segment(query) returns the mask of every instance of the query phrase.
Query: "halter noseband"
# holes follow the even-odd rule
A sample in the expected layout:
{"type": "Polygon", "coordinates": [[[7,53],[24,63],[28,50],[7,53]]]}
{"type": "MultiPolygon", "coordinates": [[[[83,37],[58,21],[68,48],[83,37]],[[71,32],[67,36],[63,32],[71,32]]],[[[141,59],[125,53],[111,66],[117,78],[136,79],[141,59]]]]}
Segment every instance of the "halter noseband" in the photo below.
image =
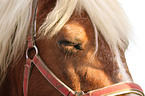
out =
{"type": "Polygon", "coordinates": [[[57,77],[47,66],[42,60],[40,56],[38,54],[38,50],[34,42],[35,42],[34,38],[34,34],[36,34],[35,25],[35,20],[37,4],[38,0],[33,0],[32,13],[32,17],[30,23],[28,37],[27,39],[28,43],[26,53],[26,62],[24,71],[23,88],[23,92],[24,96],[27,96],[28,94],[28,85],[29,81],[30,73],[32,66],[32,64],[36,66],[36,67],[39,71],[47,80],[52,86],[56,88],[59,92],[65,96],[104,96],[121,95],[131,93],[136,94],[142,96],[144,96],[143,91],[140,86],[134,83],[130,82],[125,82],[119,83],[106,87],[99,89],[98,89],[85,93],[82,91],[80,92],[74,91],[65,84],[58,78],[57,77]],[[30,59],[28,55],[29,55],[29,50],[30,50],[33,49],[35,50],[35,54],[33,58],[34,59],[30,59]]]}

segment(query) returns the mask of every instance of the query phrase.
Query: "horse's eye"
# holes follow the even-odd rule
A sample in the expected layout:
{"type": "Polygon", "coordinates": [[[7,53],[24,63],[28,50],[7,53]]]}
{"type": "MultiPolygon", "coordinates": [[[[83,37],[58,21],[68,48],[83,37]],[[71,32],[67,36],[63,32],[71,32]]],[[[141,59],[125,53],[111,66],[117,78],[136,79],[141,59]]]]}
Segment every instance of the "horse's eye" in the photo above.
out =
{"type": "Polygon", "coordinates": [[[68,51],[70,50],[71,51],[75,49],[76,50],[83,50],[82,47],[83,46],[79,43],[75,43],[68,41],[64,41],[66,40],[62,41],[59,41],[58,44],[60,47],[68,51]]]}
{"type": "Polygon", "coordinates": [[[74,49],[75,48],[79,50],[83,50],[81,44],[76,44],[78,45],[74,45],[74,49]]]}

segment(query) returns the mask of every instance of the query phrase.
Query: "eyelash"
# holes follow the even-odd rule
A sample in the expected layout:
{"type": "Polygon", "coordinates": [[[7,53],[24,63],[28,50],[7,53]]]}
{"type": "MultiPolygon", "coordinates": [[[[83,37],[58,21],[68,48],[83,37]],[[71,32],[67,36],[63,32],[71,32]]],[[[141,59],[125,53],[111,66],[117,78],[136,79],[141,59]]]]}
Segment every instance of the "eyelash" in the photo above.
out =
{"type": "Polygon", "coordinates": [[[66,55],[74,53],[80,50],[83,50],[81,44],[77,43],[79,44],[77,44],[67,41],[62,41],[58,42],[58,45],[64,50],[65,54],[68,54],[66,55]]]}

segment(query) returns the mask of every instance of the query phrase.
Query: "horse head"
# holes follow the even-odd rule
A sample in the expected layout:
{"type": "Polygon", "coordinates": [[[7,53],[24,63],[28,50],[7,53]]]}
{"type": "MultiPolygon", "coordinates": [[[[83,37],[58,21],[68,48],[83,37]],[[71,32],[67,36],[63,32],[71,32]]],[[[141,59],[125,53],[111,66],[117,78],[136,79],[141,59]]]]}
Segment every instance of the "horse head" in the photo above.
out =
{"type": "MultiPolygon", "coordinates": [[[[22,95],[22,82],[24,86],[24,95],[28,96],[27,95],[27,91],[29,96],[37,95],[46,96],[44,95],[59,96],[62,92],[58,92],[62,85],[64,86],[70,91],[68,95],[72,92],[71,95],[77,95],[91,96],[86,93],[92,90],[98,89],[113,85],[122,82],[133,82],[133,81],[128,69],[124,53],[128,45],[128,38],[130,34],[129,29],[129,25],[127,21],[127,17],[117,1],[101,0],[102,1],[96,0],[38,0],[38,5],[32,2],[37,2],[37,0],[30,0],[32,1],[20,3],[27,6],[21,6],[27,9],[26,11],[22,12],[25,17],[27,21],[26,32],[23,38],[16,38],[17,34],[22,35],[23,33],[18,33],[19,28],[22,29],[18,22],[14,25],[15,29],[11,33],[11,42],[8,40],[6,44],[13,46],[18,46],[20,42],[14,43],[18,40],[26,43],[20,45],[24,50],[16,50],[12,47],[8,49],[10,53],[13,53],[10,57],[12,57],[12,60],[8,61],[8,65],[14,68],[8,67],[7,76],[2,85],[3,86],[9,85],[9,86],[14,88],[12,91],[10,88],[10,93],[6,93],[6,89],[4,86],[3,89],[5,94],[13,94],[22,95]],[[19,58],[17,62],[15,60],[16,54],[19,54],[19,58]],[[53,84],[56,80],[61,85],[57,86],[57,83],[53,84]],[[31,43],[32,38],[32,46],[25,42],[27,41],[31,43]],[[30,40],[26,39],[30,34],[30,40]],[[23,51],[21,55],[18,53],[23,51]],[[23,74],[24,76],[24,83],[23,80],[23,74]],[[58,91],[54,88],[57,87],[58,91]],[[37,33],[33,33],[34,30],[37,33]],[[49,74],[45,72],[49,71],[49,74]],[[29,46],[27,50],[27,45],[29,46]],[[25,54],[27,56],[25,59],[25,54]],[[49,78],[52,76],[51,80],[49,78]],[[28,5],[30,6],[28,9],[28,5]],[[24,14],[25,12],[28,14],[24,14]],[[13,50],[16,52],[15,54],[13,50]],[[29,90],[27,89],[29,86],[29,90]],[[23,73],[24,68],[25,70],[23,73]],[[31,74],[30,76],[29,71],[31,74]],[[29,32],[32,31],[32,33],[29,32]]],[[[17,22],[20,20],[25,21],[20,18],[16,18],[17,22]]],[[[133,85],[130,83],[126,87],[128,88],[133,85]]],[[[10,55],[5,55],[6,58],[10,55]]],[[[125,86],[127,85],[119,85],[118,86],[125,86]]],[[[5,60],[3,57],[1,61],[5,60]]],[[[99,95],[92,95],[95,96],[101,96],[99,95]]],[[[18,10],[17,7],[14,9],[18,10]]]]}

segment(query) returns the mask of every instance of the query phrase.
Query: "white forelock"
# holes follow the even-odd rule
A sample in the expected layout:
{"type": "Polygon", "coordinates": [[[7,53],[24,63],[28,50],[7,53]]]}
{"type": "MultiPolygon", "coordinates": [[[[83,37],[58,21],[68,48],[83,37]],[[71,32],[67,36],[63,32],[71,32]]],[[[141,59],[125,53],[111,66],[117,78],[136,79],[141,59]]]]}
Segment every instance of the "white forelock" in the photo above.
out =
{"type": "MultiPolygon", "coordinates": [[[[120,69],[120,73],[125,77],[124,80],[128,80],[130,79],[126,74],[126,72],[124,68],[124,65],[121,60],[119,52],[119,48],[123,50],[124,51],[128,45],[128,38],[130,29],[129,26],[127,17],[117,1],[115,0],[57,0],[55,8],[49,13],[48,14],[46,19],[42,26],[40,27],[39,32],[39,33],[50,36],[51,37],[58,33],[59,31],[65,24],[70,18],[74,12],[74,11],[78,11],[81,12],[81,10],[85,10],[88,14],[92,22],[96,28],[105,39],[109,46],[111,50],[115,55],[117,57],[115,57],[120,69]]],[[[27,31],[29,26],[29,22],[31,17],[32,3],[33,0],[2,0],[0,4],[0,58],[0,71],[5,70],[9,64],[12,60],[12,59],[16,59],[22,54],[21,51],[23,52],[25,47],[26,41],[27,31]]]]}
{"type": "Polygon", "coordinates": [[[128,45],[128,39],[130,35],[130,24],[128,23],[128,19],[122,8],[121,8],[119,3],[115,0],[57,0],[57,2],[55,8],[48,14],[46,19],[42,26],[40,27],[39,31],[41,34],[48,35],[48,37],[51,37],[58,33],[61,28],[62,28],[72,15],[74,12],[75,11],[81,12],[81,10],[85,10],[88,14],[92,22],[96,28],[95,29],[99,30],[100,33],[104,38],[108,44],[111,50],[116,57],[115,56],[116,62],[117,62],[120,69],[121,70],[119,70],[123,77],[124,77],[123,80],[129,80],[130,82],[130,79],[126,72],[124,68],[124,65],[121,60],[120,55],[119,49],[125,51],[128,45]]]}

